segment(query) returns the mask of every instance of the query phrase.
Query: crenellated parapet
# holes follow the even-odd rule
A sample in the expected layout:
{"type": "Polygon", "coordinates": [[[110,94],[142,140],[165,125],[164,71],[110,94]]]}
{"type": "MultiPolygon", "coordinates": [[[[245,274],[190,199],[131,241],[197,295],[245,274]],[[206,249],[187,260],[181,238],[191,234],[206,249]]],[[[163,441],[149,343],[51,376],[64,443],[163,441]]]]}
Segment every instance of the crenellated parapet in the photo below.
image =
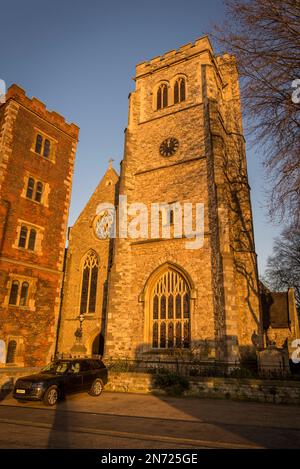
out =
{"type": "Polygon", "coordinates": [[[8,88],[6,96],[6,101],[12,99],[46,120],[73,138],[77,140],[79,133],[79,127],[72,123],[68,123],[63,116],[54,111],[49,111],[44,103],[35,97],[29,98],[23,89],[17,85],[13,84],[8,88]]]}

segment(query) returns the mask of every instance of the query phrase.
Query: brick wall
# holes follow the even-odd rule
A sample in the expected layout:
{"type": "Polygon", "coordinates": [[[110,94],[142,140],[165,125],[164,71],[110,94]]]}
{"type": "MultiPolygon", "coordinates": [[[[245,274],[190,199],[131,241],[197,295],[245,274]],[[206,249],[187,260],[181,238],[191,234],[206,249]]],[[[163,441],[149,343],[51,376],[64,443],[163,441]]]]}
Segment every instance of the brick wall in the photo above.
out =
{"type": "Polygon", "coordinates": [[[67,223],[71,191],[74,162],[79,129],[73,124],[66,123],[63,117],[46,109],[45,105],[35,98],[29,99],[23,90],[14,84],[8,91],[6,103],[1,106],[2,124],[0,130],[0,217],[2,222],[0,233],[1,242],[0,251],[0,336],[7,344],[13,339],[17,344],[15,362],[20,365],[41,365],[48,361],[54,349],[59,306],[67,223]],[[10,305],[8,301],[13,280],[29,283],[29,294],[25,305],[10,305]],[[34,228],[37,232],[35,251],[17,247],[22,223],[34,228]],[[25,197],[29,176],[43,183],[43,195],[40,203],[25,197]],[[51,152],[49,158],[35,152],[35,145],[37,133],[51,141],[51,152]]]}

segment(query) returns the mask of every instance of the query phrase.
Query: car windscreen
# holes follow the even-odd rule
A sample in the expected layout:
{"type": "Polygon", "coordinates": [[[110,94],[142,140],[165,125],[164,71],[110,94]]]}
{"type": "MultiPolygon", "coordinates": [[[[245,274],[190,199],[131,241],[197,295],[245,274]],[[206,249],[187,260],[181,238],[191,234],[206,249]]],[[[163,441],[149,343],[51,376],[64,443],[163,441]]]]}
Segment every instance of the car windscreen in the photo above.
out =
{"type": "Polygon", "coordinates": [[[50,363],[43,368],[42,367],[41,373],[47,373],[64,374],[68,368],[69,366],[69,362],[63,361],[61,362],[54,362],[50,363]]]}

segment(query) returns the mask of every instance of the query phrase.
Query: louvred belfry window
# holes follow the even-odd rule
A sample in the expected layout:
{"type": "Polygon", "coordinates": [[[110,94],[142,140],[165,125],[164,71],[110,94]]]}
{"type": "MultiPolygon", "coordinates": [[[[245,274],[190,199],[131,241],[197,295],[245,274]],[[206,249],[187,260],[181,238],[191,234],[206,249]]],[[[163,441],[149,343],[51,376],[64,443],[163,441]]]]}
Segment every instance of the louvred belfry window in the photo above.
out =
{"type": "Polygon", "coordinates": [[[157,110],[164,108],[168,106],[168,88],[166,84],[161,84],[157,91],[157,110]]]}
{"type": "Polygon", "coordinates": [[[185,82],[184,78],[180,78],[175,82],[174,89],[174,104],[176,104],[180,102],[185,101],[186,97],[186,89],[185,82]]]}
{"type": "Polygon", "coordinates": [[[153,288],[150,302],[151,308],[152,336],[152,347],[160,349],[187,348],[190,346],[190,294],[189,287],[184,277],[174,269],[169,269],[160,276],[153,288]]]}
{"type": "Polygon", "coordinates": [[[95,252],[91,251],[87,255],[84,262],[82,276],[81,294],[80,309],[80,314],[90,313],[94,313],[96,309],[97,283],[98,277],[99,263],[99,259],[95,252]]]}

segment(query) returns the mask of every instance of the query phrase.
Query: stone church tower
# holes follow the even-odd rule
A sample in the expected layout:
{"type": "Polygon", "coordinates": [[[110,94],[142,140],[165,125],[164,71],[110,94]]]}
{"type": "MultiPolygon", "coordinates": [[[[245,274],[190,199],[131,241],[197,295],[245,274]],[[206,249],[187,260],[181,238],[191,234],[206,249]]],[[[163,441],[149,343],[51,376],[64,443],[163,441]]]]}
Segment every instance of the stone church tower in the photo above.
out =
{"type": "MultiPolygon", "coordinates": [[[[240,105],[238,74],[234,57],[227,55],[220,57],[215,56],[208,38],[204,37],[196,41],[136,66],[135,87],[129,98],[129,119],[125,140],[125,152],[121,167],[119,194],[127,197],[127,205],[137,202],[145,204],[149,212],[152,203],[204,203],[204,246],[198,249],[186,249],[186,238],[141,236],[134,239],[124,236],[115,238],[112,268],[109,274],[105,350],[105,357],[135,359],[171,356],[175,349],[192,350],[202,358],[230,362],[252,356],[261,338],[258,281],[250,199],[240,105]]],[[[171,226],[174,218],[170,215],[171,226]]]]}

